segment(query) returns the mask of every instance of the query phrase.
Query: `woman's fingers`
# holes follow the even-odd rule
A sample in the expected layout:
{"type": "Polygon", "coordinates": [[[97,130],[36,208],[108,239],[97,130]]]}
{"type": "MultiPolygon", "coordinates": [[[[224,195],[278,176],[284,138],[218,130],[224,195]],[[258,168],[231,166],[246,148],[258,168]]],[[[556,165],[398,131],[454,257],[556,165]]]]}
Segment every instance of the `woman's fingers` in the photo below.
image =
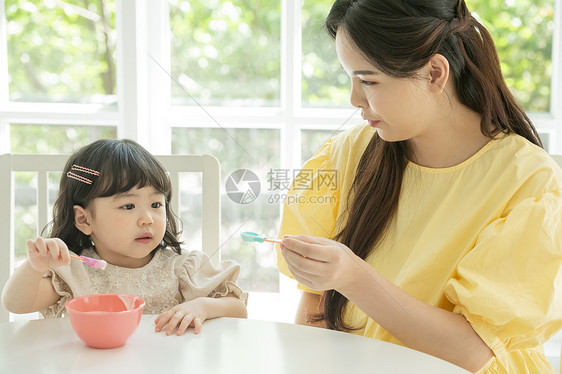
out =
{"type": "Polygon", "coordinates": [[[318,237],[306,235],[298,235],[294,236],[290,235],[284,235],[283,238],[292,238],[297,239],[302,242],[312,244],[326,244],[327,242],[331,242],[331,240],[323,237],[318,237]]]}
{"type": "Polygon", "coordinates": [[[282,241],[281,246],[286,248],[293,252],[294,252],[305,258],[313,259],[319,261],[324,261],[323,257],[326,255],[322,249],[324,247],[321,244],[304,242],[297,237],[293,237],[285,236],[282,241]]]}
{"type": "MultiPolygon", "coordinates": [[[[285,236],[281,244],[281,248],[285,247],[287,249],[300,255],[305,258],[327,263],[330,262],[337,262],[342,260],[343,256],[352,254],[351,252],[344,244],[325,238],[316,238],[323,240],[323,243],[316,242],[312,243],[303,241],[296,237],[291,237],[285,236]]],[[[309,240],[310,236],[305,238],[309,240]]]]}
{"type": "Polygon", "coordinates": [[[324,266],[327,263],[320,261],[318,261],[312,258],[308,258],[303,256],[298,253],[291,250],[285,247],[282,247],[281,252],[287,263],[307,273],[312,274],[319,274],[323,272],[324,266]]]}
{"type": "Polygon", "coordinates": [[[319,290],[316,285],[317,281],[316,280],[318,277],[314,275],[304,272],[288,264],[288,268],[292,276],[300,283],[304,285],[309,288],[319,290]]]}
{"type": "Polygon", "coordinates": [[[291,274],[301,283],[310,288],[316,290],[336,289],[346,285],[349,281],[350,276],[353,275],[360,260],[350,249],[341,243],[325,238],[315,238],[303,236],[301,237],[284,237],[281,246],[281,250],[291,274]]]}
{"type": "Polygon", "coordinates": [[[298,282],[312,289],[319,290],[323,290],[323,284],[322,280],[325,276],[327,264],[322,262],[304,258],[298,254],[286,249],[282,249],[282,253],[285,258],[289,271],[298,282]]]}

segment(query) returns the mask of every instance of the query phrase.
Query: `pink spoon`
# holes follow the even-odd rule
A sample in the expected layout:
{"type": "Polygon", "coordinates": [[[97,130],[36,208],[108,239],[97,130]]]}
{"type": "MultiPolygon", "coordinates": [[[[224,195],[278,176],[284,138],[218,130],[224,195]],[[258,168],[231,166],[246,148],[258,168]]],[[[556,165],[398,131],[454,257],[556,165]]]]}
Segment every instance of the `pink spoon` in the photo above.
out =
{"type": "Polygon", "coordinates": [[[84,256],[80,256],[70,255],[70,257],[77,259],[83,262],[91,267],[101,269],[105,269],[107,265],[107,262],[103,260],[99,260],[92,258],[84,256]]]}

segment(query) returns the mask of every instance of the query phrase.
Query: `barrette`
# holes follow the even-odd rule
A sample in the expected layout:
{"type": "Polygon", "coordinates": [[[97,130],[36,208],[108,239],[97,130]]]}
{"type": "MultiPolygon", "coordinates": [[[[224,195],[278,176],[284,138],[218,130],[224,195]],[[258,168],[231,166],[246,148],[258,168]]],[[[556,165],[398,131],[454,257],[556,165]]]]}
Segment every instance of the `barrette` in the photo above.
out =
{"type": "Polygon", "coordinates": [[[72,178],[81,182],[88,184],[92,184],[92,181],[89,179],[76,174],[69,171],[66,175],[68,176],[66,177],[72,178]]]}
{"type": "Polygon", "coordinates": [[[73,164],[71,168],[71,170],[84,172],[92,175],[99,176],[100,174],[98,171],[84,167],[79,165],[73,164]]]}
{"type": "MultiPolygon", "coordinates": [[[[76,171],[78,171],[96,176],[99,176],[100,174],[98,171],[84,167],[79,165],[73,164],[71,168],[71,170],[76,171]]],[[[79,175],[70,171],[66,173],[67,177],[72,178],[81,182],[88,184],[92,184],[92,180],[88,178],[79,175]]]]}

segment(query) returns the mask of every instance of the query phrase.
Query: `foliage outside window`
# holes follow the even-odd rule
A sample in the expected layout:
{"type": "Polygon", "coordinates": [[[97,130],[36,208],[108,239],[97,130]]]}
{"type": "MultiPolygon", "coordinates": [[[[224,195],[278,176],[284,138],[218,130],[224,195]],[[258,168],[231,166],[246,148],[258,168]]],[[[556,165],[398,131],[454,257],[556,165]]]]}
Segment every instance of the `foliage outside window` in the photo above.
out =
{"type": "MultiPolygon", "coordinates": [[[[508,85],[525,110],[531,112],[548,112],[550,108],[550,101],[552,70],[552,45],[554,26],[554,0],[467,0],[467,5],[478,19],[482,21],[492,35],[499,53],[502,69],[508,85]]],[[[304,106],[325,107],[346,105],[349,100],[348,90],[349,80],[341,68],[335,52],[333,41],[324,34],[323,23],[332,0],[305,0],[303,8],[303,84],[302,93],[304,106]]]]}
{"type": "MultiPolygon", "coordinates": [[[[172,75],[177,78],[182,85],[201,105],[261,106],[278,106],[280,102],[280,29],[281,13],[279,0],[184,1],[170,0],[171,50],[172,75]]],[[[173,103],[187,105],[197,105],[185,92],[173,82],[172,87],[173,103]]]]}
{"type": "MultiPolygon", "coordinates": [[[[257,107],[281,107],[281,0],[215,0],[203,1],[169,0],[171,73],[183,87],[173,82],[170,91],[173,105],[243,107],[250,113],[257,107]]],[[[5,0],[9,86],[9,99],[14,102],[103,103],[116,110],[116,59],[115,0],[86,1],[26,0],[5,0]]],[[[252,204],[242,207],[223,195],[222,228],[223,258],[232,258],[242,263],[242,285],[252,290],[275,291],[278,287],[272,246],[243,243],[229,236],[243,225],[245,230],[275,235],[278,227],[279,206],[268,203],[267,172],[280,167],[281,147],[280,129],[260,129],[271,124],[249,123],[247,128],[234,129],[182,127],[172,128],[172,153],[211,153],[221,161],[223,182],[235,169],[246,168],[258,173],[263,187],[262,195],[252,204]]],[[[469,8],[489,29],[497,45],[506,81],[525,109],[530,112],[546,112],[550,111],[554,0],[467,0],[469,8]]],[[[323,23],[333,0],[302,0],[301,106],[305,108],[349,108],[349,80],[337,59],[334,44],[323,29],[323,23]]],[[[77,147],[99,138],[116,136],[116,127],[10,124],[12,153],[69,153],[77,147]]],[[[334,133],[318,125],[318,129],[301,130],[302,162],[310,156],[334,133]]],[[[21,205],[16,221],[21,222],[16,239],[19,243],[32,236],[34,219],[21,205]]],[[[185,227],[197,226],[197,196],[190,196],[181,209],[185,227]]],[[[34,183],[33,178],[23,173],[15,178],[24,190],[34,183]]],[[[15,197],[29,206],[35,203],[22,194],[15,197]]],[[[187,244],[197,248],[191,237],[186,236],[187,244]]],[[[190,126],[191,118],[186,118],[184,126],[190,126]]]]}
{"type": "Polygon", "coordinates": [[[10,100],[29,102],[89,102],[111,104],[115,102],[116,72],[115,52],[116,48],[115,19],[115,2],[111,0],[66,2],[51,0],[40,1],[16,0],[5,0],[7,27],[9,83],[10,100]]]}

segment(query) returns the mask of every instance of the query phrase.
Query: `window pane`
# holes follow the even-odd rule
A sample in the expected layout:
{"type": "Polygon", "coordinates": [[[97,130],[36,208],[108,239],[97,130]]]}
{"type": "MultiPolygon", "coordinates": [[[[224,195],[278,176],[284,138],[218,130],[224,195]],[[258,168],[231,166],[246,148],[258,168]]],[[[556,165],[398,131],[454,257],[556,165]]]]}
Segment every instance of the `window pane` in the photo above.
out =
{"type": "MultiPolygon", "coordinates": [[[[69,154],[81,147],[101,138],[116,139],[116,128],[108,126],[76,126],[17,124],[10,124],[10,130],[11,152],[18,154],[69,154]]],[[[15,234],[15,254],[18,261],[26,257],[25,246],[26,239],[36,238],[36,232],[40,232],[45,228],[37,226],[37,208],[36,203],[37,173],[18,172],[14,174],[15,194],[15,210],[14,214],[15,234]]],[[[48,173],[49,200],[51,209],[57,196],[61,172],[48,173]]]]}
{"type": "Polygon", "coordinates": [[[554,0],[525,0],[493,2],[486,0],[467,0],[468,7],[482,20],[494,39],[500,57],[502,70],[508,86],[526,111],[533,112],[549,112],[552,71],[552,47],[554,24],[553,18],[554,12],[554,0]]]}
{"type": "Polygon", "coordinates": [[[12,124],[10,127],[11,152],[21,154],[31,153],[50,154],[70,154],[75,150],[90,143],[95,140],[105,138],[116,139],[117,133],[116,127],[106,126],[82,126],[50,125],[12,124]]]}
{"type": "MultiPolygon", "coordinates": [[[[14,185],[15,189],[14,194],[14,226],[15,254],[16,264],[27,258],[26,245],[26,240],[36,238],[38,233],[39,235],[45,227],[37,227],[38,222],[37,211],[37,173],[27,172],[16,172],[14,175],[14,185]]],[[[49,208],[49,220],[52,216],[52,208],[58,194],[59,183],[62,173],[60,172],[48,172],[49,208]]],[[[44,235],[49,235],[45,232],[44,235]]]]}
{"type": "Polygon", "coordinates": [[[349,91],[350,83],[349,78],[341,66],[336,54],[334,42],[324,28],[324,21],[332,5],[333,0],[304,0],[302,12],[302,107],[352,107],[349,103],[349,91]]]}
{"type": "Polygon", "coordinates": [[[315,154],[329,139],[337,134],[337,131],[323,130],[301,130],[301,164],[303,164],[315,154]]]}
{"type": "Polygon", "coordinates": [[[190,95],[200,104],[207,105],[278,106],[280,101],[280,23],[281,13],[279,0],[230,0],[190,1],[170,0],[171,51],[172,75],[181,83],[182,87],[172,81],[172,93],[173,103],[181,105],[197,105],[190,95]]]}
{"type": "Polygon", "coordinates": [[[10,100],[14,101],[33,102],[82,102],[115,104],[115,99],[115,7],[115,0],[101,0],[96,2],[20,0],[5,0],[7,24],[8,60],[10,100]]]}
{"type": "MultiPolygon", "coordinates": [[[[467,0],[468,6],[479,19],[483,20],[485,25],[491,33],[499,53],[503,72],[509,87],[526,111],[535,112],[550,112],[550,99],[552,68],[552,53],[554,0],[527,0],[492,2],[485,0],[467,0]]],[[[302,90],[303,106],[341,106],[347,104],[349,80],[338,62],[334,45],[323,28],[323,22],[333,2],[328,0],[305,0],[303,8],[303,85],[302,90]]]]}
{"type": "MultiPolygon", "coordinates": [[[[280,166],[280,139],[279,130],[259,129],[176,128],[172,128],[172,154],[196,154],[207,153],[216,156],[221,165],[221,246],[222,258],[236,260],[241,266],[240,284],[245,290],[266,292],[279,292],[279,274],[276,268],[274,246],[270,243],[244,243],[240,237],[240,232],[247,231],[257,232],[272,236],[276,236],[279,225],[280,202],[282,192],[274,189],[268,176],[272,170],[278,170],[280,166]],[[235,172],[240,169],[246,169],[245,177],[253,175],[247,171],[254,173],[259,187],[257,198],[239,199],[233,192],[250,191],[255,186],[245,178],[237,178],[241,175],[235,172]],[[237,191],[232,190],[232,184],[226,185],[229,178],[236,181],[237,191]]],[[[200,228],[201,222],[200,214],[201,208],[197,206],[196,197],[191,197],[193,208],[185,205],[182,201],[181,217],[185,227],[193,231],[193,227],[200,228]]],[[[187,249],[201,249],[189,243],[198,243],[191,238],[186,238],[187,249]]],[[[200,185],[192,190],[200,191],[200,185]]]]}
{"type": "Polygon", "coordinates": [[[538,134],[542,142],[544,149],[548,152],[550,152],[552,147],[551,146],[551,135],[548,133],[542,133],[538,132],[540,133],[538,134]]]}

